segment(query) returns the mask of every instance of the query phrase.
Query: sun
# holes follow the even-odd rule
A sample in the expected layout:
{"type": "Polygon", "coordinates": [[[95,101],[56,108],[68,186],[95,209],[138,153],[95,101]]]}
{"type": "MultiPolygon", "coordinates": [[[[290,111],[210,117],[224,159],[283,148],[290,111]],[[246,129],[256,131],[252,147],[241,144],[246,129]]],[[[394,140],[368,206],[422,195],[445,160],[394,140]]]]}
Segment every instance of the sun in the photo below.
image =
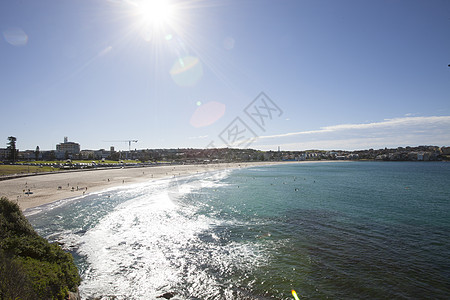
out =
{"type": "Polygon", "coordinates": [[[174,12],[174,8],[169,0],[144,0],[137,3],[137,8],[138,12],[142,19],[142,21],[148,25],[154,25],[161,26],[165,24],[169,24],[173,18],[174,12]]]}

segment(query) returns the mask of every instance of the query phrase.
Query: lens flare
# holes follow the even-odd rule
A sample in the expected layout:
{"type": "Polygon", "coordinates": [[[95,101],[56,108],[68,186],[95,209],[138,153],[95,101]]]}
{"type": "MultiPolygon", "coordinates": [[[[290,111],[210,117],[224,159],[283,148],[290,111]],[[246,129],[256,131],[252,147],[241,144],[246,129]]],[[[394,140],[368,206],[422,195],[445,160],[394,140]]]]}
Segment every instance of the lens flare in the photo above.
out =
{"type": "Polygon", "coordinates": [[[196,128],[208,126],[214,123],[220,119],[225,113],[226,108],[225,104],[220,103],[218,102],[212,101],[205,104],[198,106],[198,107],[192,116],[190,122],[191,125],[196,128]]]}
{"type": "Polygon", "coordinates": [[[232,50],[234,48],[235,42],[234,38],[230,37],[228,37],[224,39],[223,44],[225,49],[228,50],[232,50]]]}
{"type": "Polygon", "coordinates": [[[186,57],[178,59],[174,64],[170,72],[172,78],[178,86],[188,87],[196,85],[203,76],[203,69],[202,65],[200,61],[197,57],[190,56],[186,56],[186,57]]]}
{"type": "Polygon", "coordinates": [[[27,44],[28,40],[28,35],[20,28],[10,28],[3,31],[3,34],[5,41],[14,46],[24,46],[27,44]]]}

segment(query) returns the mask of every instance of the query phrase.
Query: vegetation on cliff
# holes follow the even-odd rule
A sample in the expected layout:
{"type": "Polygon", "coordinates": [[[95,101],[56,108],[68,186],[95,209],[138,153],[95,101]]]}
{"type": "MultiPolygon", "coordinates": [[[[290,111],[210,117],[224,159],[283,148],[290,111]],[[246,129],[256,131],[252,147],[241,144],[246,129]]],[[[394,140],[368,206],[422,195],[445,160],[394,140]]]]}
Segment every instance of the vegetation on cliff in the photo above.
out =
{"type": "Polygon", "coordinates": [[[64,252],[59,245],[51,244],[45,239],[39,236],[22,213],[18,205],[3,197],[0,200],[0,299],[67,299],[69,291],[76,291],[80,282],[80,278],[71,254],[64,252]]]}

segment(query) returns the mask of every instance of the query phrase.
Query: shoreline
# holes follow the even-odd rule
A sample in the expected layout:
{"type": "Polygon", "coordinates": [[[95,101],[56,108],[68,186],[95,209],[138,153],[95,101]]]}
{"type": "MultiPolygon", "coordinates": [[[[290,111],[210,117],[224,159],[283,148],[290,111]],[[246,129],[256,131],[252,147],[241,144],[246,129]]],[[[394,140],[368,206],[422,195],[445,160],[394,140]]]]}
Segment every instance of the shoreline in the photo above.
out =
{"type": "Polygon", "coordinates": [[[317,161],[289,161],[287,162],[252,162],[191,165],[178,165],[156,166],[137,168],[109,169],[57,173],[29,176],[0,181],[0,197],[6,197],[10,200],[18,203],[22,211],[54,202],[81,196],[94,192],[98,192],[109,188],[152,180],[189,175],[227,169],[234,169],[273,165],[311,163],[317,161]]]}

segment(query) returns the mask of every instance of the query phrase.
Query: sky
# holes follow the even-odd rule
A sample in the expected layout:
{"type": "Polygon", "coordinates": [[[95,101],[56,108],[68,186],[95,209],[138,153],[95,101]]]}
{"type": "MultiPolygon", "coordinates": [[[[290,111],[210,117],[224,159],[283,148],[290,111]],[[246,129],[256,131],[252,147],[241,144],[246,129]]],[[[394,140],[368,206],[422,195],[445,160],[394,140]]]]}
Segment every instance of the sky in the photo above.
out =
{"type": "Polygon", "coordinates": [[[371,1],[349,0],[146,0],[0,0],[0,104],[1,110],[0,147],[6,148],[9,136],[16,136],[19,150],[53,150],[65,137],[80,144],[82,149],[128,149],[128,140],[138,140],[130,144],[132,149],[235,147],[265,150],[303,150],[311,149],[340,150],[374,149],[424,145],[450,146],[450,0],[383,0],[371,1]]]}

